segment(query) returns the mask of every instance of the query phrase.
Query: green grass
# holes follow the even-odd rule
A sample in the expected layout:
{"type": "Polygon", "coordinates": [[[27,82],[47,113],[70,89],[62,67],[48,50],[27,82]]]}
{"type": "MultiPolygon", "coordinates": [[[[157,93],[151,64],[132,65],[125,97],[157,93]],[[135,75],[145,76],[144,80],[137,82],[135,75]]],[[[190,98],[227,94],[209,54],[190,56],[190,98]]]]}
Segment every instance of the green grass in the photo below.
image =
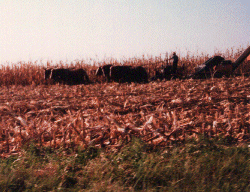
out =
{"type": "Polygon", "coordinates": [[[20,156],[11,156],[0,161],[0,191],[91,191],[250,191],[250,150],[247,145],[239,147],[235,146],[229,146],[215,140],[205,140],[201,138],[197,141],[189,141],[185,145],[168,148],[155,149],[135,138],[130,143],[117,152],[106,151],[91,147],[84,151],[70,151],[58,150],[54,151],[47,148],[40,149],[33,145],[24,148],[20,156]]]}

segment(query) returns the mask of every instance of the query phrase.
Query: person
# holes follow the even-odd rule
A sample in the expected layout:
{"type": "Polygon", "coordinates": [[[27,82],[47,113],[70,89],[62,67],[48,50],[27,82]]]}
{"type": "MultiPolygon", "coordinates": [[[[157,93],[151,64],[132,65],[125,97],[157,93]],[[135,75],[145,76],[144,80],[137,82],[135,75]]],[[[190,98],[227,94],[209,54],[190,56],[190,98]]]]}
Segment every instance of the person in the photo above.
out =
{"type": "Polygon", "coordinates": [[[173,56],[173,57],[168,60],[173,60],[173,74],[176,74],[177,70],[177,66],[179,58],[178,57],[174,51],[173,56]]]}

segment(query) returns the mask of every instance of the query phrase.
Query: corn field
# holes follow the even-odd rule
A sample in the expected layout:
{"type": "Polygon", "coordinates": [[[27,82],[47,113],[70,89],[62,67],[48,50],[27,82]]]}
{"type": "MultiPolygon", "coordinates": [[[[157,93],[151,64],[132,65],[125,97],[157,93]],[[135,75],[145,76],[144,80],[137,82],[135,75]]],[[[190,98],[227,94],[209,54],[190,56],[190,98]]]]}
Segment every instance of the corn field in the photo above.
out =
{"type": "MultiPolygon", "coordinates": [[[[230,144],[250,143],[250,78],[243,75],[236,77],[216,79],[200,80],[189,79],[185,80],[157,81],[144,84],[92,83],[94,84],[72,86],[55,84],[51,85],[44,81],[44,71],[43,67],[34,63],[19,63],[7,66],[3,66],[0,70],[0,82],[1,86],[0,95],[0,155],[4,157],[14,154],[18,154],[23,146],[32,142],[41,147],[64,148],[80,148],[84,149],[90,146],[94,146],[116,151],[127,143],[131,141],[132,137],[137,137],[154,147],[170,146],[183,143],[188,139],[195,139],[202,135],[208,139],[217,137],[225,140],[230,144]]],[[[194,67],[204,62],[208,58],[204,55],[200,57],[191,57],[181,58],[180,64],[185,66],[186,74],[192,73],[194,67]]],[[[147,64],[150,72],[164,59],[160,58],[134,59],[123,61],[129,65],[138,65],[147,64]]],[[[105,62],[89,66],[83,62],[79,61],[70,65],[60,63],[56,65],[68,67],[72,65],[86,69],[92,81],[96,81],[94,73],[98,66],[110,62],[105,62]]],[[[242,74],[247,73],[249,62],[244,62],[238,72],[242,74]]],[[[232,59],[237,57],[238,53],[231,55],[227,53],[226,57],[232,59]]],[[[52,65],[47,62],[47,66],[52,65]]]]}

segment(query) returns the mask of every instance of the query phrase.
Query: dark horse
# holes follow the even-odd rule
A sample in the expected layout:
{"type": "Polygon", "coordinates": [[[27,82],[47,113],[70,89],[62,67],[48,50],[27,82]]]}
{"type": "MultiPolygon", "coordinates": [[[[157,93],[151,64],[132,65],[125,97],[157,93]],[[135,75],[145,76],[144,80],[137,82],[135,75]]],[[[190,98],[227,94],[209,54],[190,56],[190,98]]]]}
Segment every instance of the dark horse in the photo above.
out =
{"type": "Polygon", "coordinates": [[[126,82],[131,83],[131,82],[142,83],[147,83],[148,81],[148,75],[146,69],[141,66],[136,67],[126,66],[112,66],[110,70],[110,79],[116,82],[122,83],[126,82]]]}
{"type": "Polygon", "coordinates": [[[96,76],[104,76],[105,77],[107,82],[111,81],[110,80],[110,68],[113,66],[111,64],[107,64],[109,65],[105,65],[100,67],[96,70],[96,76]]]}
{"type": "Polygon", "coordinates": [[[53,69],[45,69],[45,80],[50,79],[51,79],[55,82],[62,83],[70,85],[85,84],[91,83],[90,82],[89,77],[84,69],[69,69],[59,68],[55,69],[51,68],[53,69]]]}

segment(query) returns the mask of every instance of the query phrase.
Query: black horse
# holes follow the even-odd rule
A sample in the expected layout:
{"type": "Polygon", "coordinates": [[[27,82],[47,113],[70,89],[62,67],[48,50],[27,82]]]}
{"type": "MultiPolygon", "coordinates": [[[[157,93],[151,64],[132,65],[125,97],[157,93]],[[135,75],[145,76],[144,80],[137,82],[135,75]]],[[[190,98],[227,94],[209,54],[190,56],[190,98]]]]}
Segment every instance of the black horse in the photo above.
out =
{"type": "Polygon", "coordinates": [[[109,65],[105,65],[100,67],[96,70],[96,76],[104,76],[105,77],[107,82],[111,81],[110,80],[110,68],[113,66],[111,64],[107,64],[109,65]]]}
{"type": "Polygon", "coordinates": [[[85,84],[91,83],[90,82],[89,77],[84,69],[69,69],[59,68],[55,69],[51,68],[49,69],[45,69],[45,80],[50,79],[54,81],[55,82],[62,83],[70,85],[85,84]]]}
{"type": "Polygon", "coordinates": [[[123,83],[127,82],[129,83],[133,82],[140,83],[147,83],[148,81],[148,75],[146,69],[141,66],[136,67],[128,66],[112,66],[110,69],[110,79],[116,82],[123,83]]]}

